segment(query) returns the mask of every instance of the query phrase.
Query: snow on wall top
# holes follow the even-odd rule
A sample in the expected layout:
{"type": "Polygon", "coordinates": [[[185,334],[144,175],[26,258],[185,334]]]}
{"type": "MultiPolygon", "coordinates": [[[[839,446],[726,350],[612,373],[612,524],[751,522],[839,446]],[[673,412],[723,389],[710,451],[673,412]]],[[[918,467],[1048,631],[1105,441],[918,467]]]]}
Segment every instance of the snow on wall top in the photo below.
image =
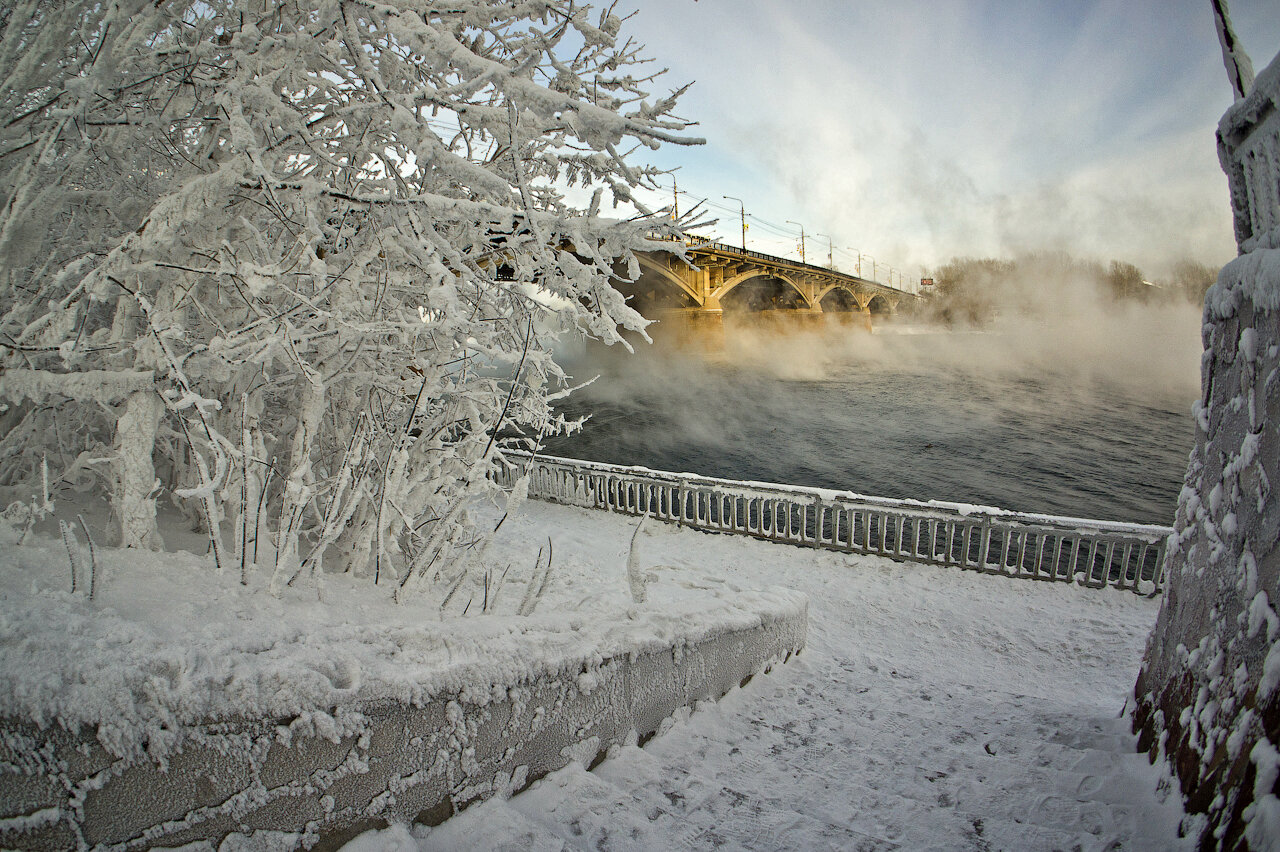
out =
{"type": "Polygon", "coordinates": [[[242,587],[233,571],[220,575],[193,554],[108,550],[103,561],[107,577],[95,601],[68,591],[68,559],[62,543],[44,539],[33,546],[15,546],[11,528],[0,526],[0,715],[30,719],[43,726],[99,725],[98,739],[117,756],[148,754],[157,760],[181,745],[175,733],[184,723],[246,716],[325,718],[333,708],[387,699],[417,705],[442,694],[481,704],[505,697],[508,689],[547,673],[595,668],[610,657],[691,643],[807,611],[805,595],[781,589],[758,592],[656,587],[647,607],[626,606],[620,599],[592,600],[589,610],[540,612],[534,616],[488,615],[441,619],[435,605],[391,604],[387,588],[337,574],[326,580],[322,602],[315,587],[285,589],[279,598],[263,593],[261,577],[242,587]]]}

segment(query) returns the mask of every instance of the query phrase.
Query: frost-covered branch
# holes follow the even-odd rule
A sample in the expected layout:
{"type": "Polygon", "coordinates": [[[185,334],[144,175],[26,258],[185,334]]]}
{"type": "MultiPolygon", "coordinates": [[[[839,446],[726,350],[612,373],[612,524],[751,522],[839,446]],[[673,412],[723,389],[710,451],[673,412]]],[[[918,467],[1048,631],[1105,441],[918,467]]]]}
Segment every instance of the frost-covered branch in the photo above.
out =
{"type": "Polygon", "coordinates": [[[557,335],[585,333],[614,344],[646,323],[611,285],[614,268],[631,269],[647,232],[671,226],[646,214],[625,221],[599,217],[603,203],[628,203],[658,175],[629,152],[697,142],[673,110],[682,88],[651,96],[657,78],[614,14],[569,2],[370,0],[268,5],[235,0],[23,0],[0,24],[0,374],[24,444],[0,469],[11,485],[34,478],[43,455],[115,459],[109,472],[83,468],[113,500],[113,530],[133,546],[155,547],[154,499],[168,493],[208,532],[215,555],[229,545],[246,583],[258,558],[275,563],[277,585],[337,563],[406,589],[457,576],[454,561],[478,541],[467,507],[498,490],[491,475],[508,448],[569,426],[550,407],[569,384],[549,353],[557,335]],[[588,210],[574,208],[563,191],[579,185],[596,190],[588,210]],[[49,428],[67,405],[77,406],[73,429],[49,428]]]}

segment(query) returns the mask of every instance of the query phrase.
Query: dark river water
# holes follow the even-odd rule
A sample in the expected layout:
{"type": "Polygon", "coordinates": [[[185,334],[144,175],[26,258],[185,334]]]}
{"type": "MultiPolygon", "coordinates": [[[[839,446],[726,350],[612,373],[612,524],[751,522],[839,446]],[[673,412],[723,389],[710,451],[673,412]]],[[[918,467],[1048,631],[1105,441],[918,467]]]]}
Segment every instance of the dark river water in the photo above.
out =
{"type": "Polygon", "coordinates": [[[937,333],[899,335],[887,332],[833,345],[829,339],[747,342],[707,359],[681,352],[582,358],[570,364],[576,378],[599,374],[599,380],[564,406],[566,414],[591,414],[581,433],[553,441],[546,450],[551,454],[714,476],[826,487],[879,496],[985,504],[1023,511],[1158,524],[1171,524],[1193,436],[1191,408],[1197,393],[1198,339],[1132,340],[1120,335],[1102,350],[1044,345],[1044,336],[937,333]]]}

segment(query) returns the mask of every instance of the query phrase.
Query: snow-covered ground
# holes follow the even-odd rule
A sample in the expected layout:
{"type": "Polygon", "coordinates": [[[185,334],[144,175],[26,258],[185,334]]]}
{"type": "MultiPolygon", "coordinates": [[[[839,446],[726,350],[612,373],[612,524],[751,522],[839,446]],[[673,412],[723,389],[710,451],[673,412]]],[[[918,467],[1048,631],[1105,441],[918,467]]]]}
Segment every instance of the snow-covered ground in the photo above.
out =
{"type": "MultiPolygon", "coordinates": [[[[215,574],[207,557],[105,550],[96,601],[87,601],[83,572],[72,596],[64,542],[44,537],[33,547],[14,547],[11,528],[0,546],[0,713],[105,725],[105,741],[118,752],[163,749],[172,723],[240,710],[287,716],[374,695],[412,697],[455,684],[460,661],[474,674],[515,667],[531,672],[595,643],[627,646],[696,631],[702,613],[749,618],[755,590],[783,586],[809,598],[810,628],[806,652],[713,704],[701,705],[643,747],[623,746],[592,772],[571,765],[510,800],[477,805],[437,829],[396,827],[358,838],[348,850],[477,849],[1175,849],[1181,809],[1162,772],[1136,753],[1123,711],[1159,603],[1127,592],[1031,582],[702,533],[650,521],[637,538],[638,565],[650,575],[647,603],[632,603],[627,564],[636,519],[531,501],[505,522],[484,560],[499,573],[512,566],[494,613],[477,617],[477,589],[464,588],[448,607],[455,615],[470,603],[470,616],[442,618],[427,598],[392,604],[386,584],[335,575],[269,595],[265,568],[240,587],[237,573],[215,574]],[[552,543],[550,579],[533,617],[515,616],[540,555],[552,543]]],[[[168,526],[169,544],[199,545],[168,526]]]]}
{"type": "MultiPolygon", "coordinates": [[[[592,772],[573,764],[512,799],[479,804],[435,829],[396,827],[351,841],[346,852],[469,849],[714,849],[1165,850],[1191,847],[1176,836],[1182,806],[1163,769],[1138,755],[1123,712],[1159,602],[1123,592],[1038,583],[783,546],[650,524],[640,534],[640,557],[654,571],[654,590],[785,585],[810,596],[810,645],[804,654],[714,704],[701,706],[643,747],[622,747],[592,772]]],[[[489,554],[499,563],[532,564],[540,541],[556,543],[552,604],[582,606],[625,599],[627,543],[634,519],[531,502],[506,524],[489,554]]]]}

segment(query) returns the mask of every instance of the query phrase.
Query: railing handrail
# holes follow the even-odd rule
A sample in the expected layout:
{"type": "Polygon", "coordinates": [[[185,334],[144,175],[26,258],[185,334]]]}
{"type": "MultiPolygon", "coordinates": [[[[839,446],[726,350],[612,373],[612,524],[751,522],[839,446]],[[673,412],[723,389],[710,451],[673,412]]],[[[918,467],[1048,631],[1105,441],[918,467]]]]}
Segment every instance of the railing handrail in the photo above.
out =
{"type": "Polygon", "coordinates": [[[633,514],[649,514],[696,528],[749,535],[787,543],[887,556],[896,559],[949,565],[1031,578],[1074,581],[1093,586],[1109,585],[1153,594],[1163,586],[1163,560],[1171,527],[1011,511],[997,507],[879,497],[814,487],[736,480],[508,451],[507,460],[531,474],[529,496],[633,514]]]}
{"type": "MultiPolygon", "coordinates": [[[[764,493],[774,496],[803,495],[822,499],[879,508],[894,508],[912,512],[939,513],[963,517],[995,517],[1023,523],[1102,532],[1167,537],[1173,530],[1167,526],[1022,512],[991,506],[944,501],[921,501],[908,498],[888,498],[861,494],[849,491],[749,480],[733,480],[688,473],[664,471],[638,466],[630,466],[538,454],[537,460],[546,463],[602,472],[621,476],[634,475],[680,484],[699,485],[764,493]]],[[[529,459],[530,453],[507,451],[504,455],[516,459],[529,459]]]]}

